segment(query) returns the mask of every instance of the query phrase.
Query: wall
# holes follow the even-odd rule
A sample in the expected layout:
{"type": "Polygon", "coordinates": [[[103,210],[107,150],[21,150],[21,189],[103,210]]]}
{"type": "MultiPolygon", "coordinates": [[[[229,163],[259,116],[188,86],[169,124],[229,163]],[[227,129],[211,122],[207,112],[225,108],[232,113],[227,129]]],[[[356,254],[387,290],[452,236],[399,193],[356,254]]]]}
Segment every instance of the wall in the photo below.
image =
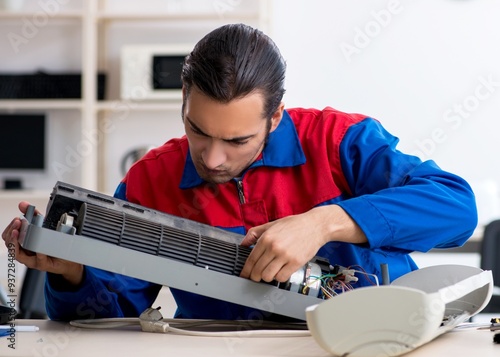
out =
{"type": "Polygon", "coordinates": [[[500,143],[497,132],[500,128],[500,24],[498,20],[500,2],[494,0],[474,1],[443,0],[397,1],[392,0],[338,1],[318,0],[306,1],[274,0],[271,34],[287,60],[288,68],[286,106],[320,107],[331,106],[343,111],[364,113],[380,120],[387,129],[400,138],[400,149],[417,155],[424,159],[433,159],[443,168],[458,174],[469,180],[477,192],[480,209],[480,219],[484,222],[498,215],[498,193],[495,185],[500,184],[500,166],[496,157],[500,150],[500,143]]]}

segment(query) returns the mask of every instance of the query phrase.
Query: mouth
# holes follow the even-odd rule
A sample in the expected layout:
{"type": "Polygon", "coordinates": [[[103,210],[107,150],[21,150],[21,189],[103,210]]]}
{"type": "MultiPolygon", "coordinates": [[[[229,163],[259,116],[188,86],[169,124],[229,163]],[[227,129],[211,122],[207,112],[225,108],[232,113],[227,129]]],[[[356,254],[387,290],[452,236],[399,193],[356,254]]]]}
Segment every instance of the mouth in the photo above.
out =
{"type": "Polygon", "coordinates": [[[227,174],[227,171],[224,169],[209,169],[203,162],[199,162],[199,165],[198,165],[202,170],[203,173],[208,176],[221,176],[227,174]]]}
{"type": "Polygon", "coordinates": [[[207,174],[211,176],[222,176],[226,175],[226,171],[224,170],[213,170],[205,168],[206,175],[207,174]]]}

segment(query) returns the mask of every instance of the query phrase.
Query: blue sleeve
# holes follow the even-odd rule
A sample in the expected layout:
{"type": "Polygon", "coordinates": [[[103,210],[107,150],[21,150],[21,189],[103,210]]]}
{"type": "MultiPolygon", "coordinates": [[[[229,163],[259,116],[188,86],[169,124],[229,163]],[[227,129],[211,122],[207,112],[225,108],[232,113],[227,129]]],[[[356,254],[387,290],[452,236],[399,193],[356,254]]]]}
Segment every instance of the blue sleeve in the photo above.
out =
{"type": "Polygon", "coordinates": [[[151,306],[162,286],[144,281],[86,266],[83,281],[77,289],[72,289],[59,275],[48,273],[45,288],[46,308],[49,319],[66,321],[74,319],[87,319],[113,317],[137,317],[147,308],[151,306]]]}
{"type": "MultiPolygon", "coordinates": [[[[76,288],[69,286],[60,275],[48,273],[45,286],[46,309],[50,320],[65,320],[116,317],[136,317],[153,303],[161,289],[160,285],[86,266],[84,270],[84,278],[81,284],[76,288]]],[[[116,197],[124,199],[124,186],[120,185],[115,194],[116,197]]]]}
{"type": "Polygon", "coordinates": [[[348,129],[340,146],[340,157],[343,171],[351,191],[353,197],[338,204],[354,219],[364,232],[371,248],[403,252],[420,251],[425,252],[433,248],[449,248],[463,245],[472,234],[477,224],[477,213],[474,194],[466,181],[455,175],[442,170],[432,160],[422,162],[418,157],[404,154],[396,149],[398,139],[390,134],[375,120],[368,118],[348,129]]]}

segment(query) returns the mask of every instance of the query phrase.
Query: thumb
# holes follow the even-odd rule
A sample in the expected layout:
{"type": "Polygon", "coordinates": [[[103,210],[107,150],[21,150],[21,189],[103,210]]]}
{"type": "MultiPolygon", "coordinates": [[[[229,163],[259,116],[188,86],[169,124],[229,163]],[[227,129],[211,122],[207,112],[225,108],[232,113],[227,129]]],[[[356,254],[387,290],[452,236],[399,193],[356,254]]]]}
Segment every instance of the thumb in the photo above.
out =
{"type": "Polygon", "coordinates": [[[254,227],[250,229],[249,229],[247,233],[240,244],[243,246],[247,246],[248,247],[256,244],[258,240],[267,229],[267,228],[270,223],[267,223],[262,225],[254,227]]]}
{"type": "Polygon", "coordinates": [[[242,246],[249,247],[253,245],[257,242],[258,238],[253,232],[252,230],[253,228],[250,230],[249,230],[243,239],[240,244],[242,246]]]}
{"type": "MultiPolygon", "coordinates": [[[[18,206],[19,209],[24,215],[27,211],[29,205],[30,207],[30,203],[26,201],[21,201],[18,206]]],[[[41,212],[37,209],[35,209],[35,215],[39,215],[40,213],[41,212]]]]}

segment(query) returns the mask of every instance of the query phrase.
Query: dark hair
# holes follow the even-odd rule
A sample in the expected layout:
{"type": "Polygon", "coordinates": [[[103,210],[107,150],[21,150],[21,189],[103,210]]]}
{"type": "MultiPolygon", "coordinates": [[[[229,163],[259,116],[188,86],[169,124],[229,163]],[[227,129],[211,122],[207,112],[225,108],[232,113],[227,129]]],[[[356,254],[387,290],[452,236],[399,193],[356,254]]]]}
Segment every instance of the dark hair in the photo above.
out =
{"type": "Polygon", "coordinates": [[[227,103],[234,99],[240,98],[257,91],[262,93],[265,99],[263,118],[270,118],[278,108],[285,92],[284,85],[286,64],[274,42],[262,32],[247,25],[241,24],[229,24],[218,28],[209,33],[198,42],[191,53],[185,59],[181,75],[182,81],[188,96],[193,85],[197,87],[203,94],[222,103],[227,103]]]}

